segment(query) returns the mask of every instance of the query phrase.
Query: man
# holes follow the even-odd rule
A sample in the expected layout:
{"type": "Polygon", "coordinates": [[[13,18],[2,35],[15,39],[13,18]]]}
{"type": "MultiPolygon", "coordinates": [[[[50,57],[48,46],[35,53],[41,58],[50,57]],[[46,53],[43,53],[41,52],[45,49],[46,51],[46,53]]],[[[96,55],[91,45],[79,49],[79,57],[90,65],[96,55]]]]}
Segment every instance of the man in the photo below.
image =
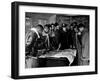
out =
{"type": "Polygon", "coordinates": [[[87,28],[81,23],[80,22],[79,27],[78,38],[80,46],[80,48],[78,48],[79,54],[78,53],[79,61],[79,65],[89,65],[89,33],[88,28],[87,28]]]}
{"type": "Polygon", "coordinates": [[[37,56],[38,52],[38,50],[39,44],[40,44],[38,40],[41,38],[43,30],[43,26],[41,25],[37,25],[36,27],[32,28],[26,33],[25,40],[25,51],[26,55],[25,62],[25,67],[28,68],[38,67],[39,66],[38,57],[37,58],[38,54],[37,56]]]}
{"type": "Polygon", "coordinates": [[[27,32],[26,37],[26,44],[25,42],[26,49],[26,53],[33,56],[36,56],[36,47],[39,47],[37,46],[36,45],[38,41],[38,39],[40,39],[42,35],[43,30],[43,26],[41,25],[37,25],[37,27],[32,28],[27,32]]]}
{"type": "Polygon", "coordinates": [[[60,33],[60,39],[59,43],[61,44],[59,48],[61,50],[68,49],[68,36],[66,26],[67,28],[67,24],[62,23],[64,24],[62,24],[62,29],[60,33]]]}
{"type": "Polygon", "coordinates": [[[72,22],[74,23],[71,23],[70,28],[68,32],[68,39],[69,37],[68,43],[70,47],[70,48],[74,49],[72,48],[76,48],[76,34],[75,30],[77,25],[76,26],[76,22],[72,22]]]}
{"type": "Polygon", "coordinates": [[[60,36],[61,32],[59,24],[57,22],[55,23],[56,31],[55,29],[55,34],[56,38],[55,36],[56,44],[56,50],[59,50],[60,46],[59,44],[60,40],[60,36]]]}
{"type": "Polygon", "coordinates": [[[72,36],[73,34],[73,48],[76,48],[77,41],[76,43],[77,39],[77,34],[78,30],[77,26],[78,28],[77,22],[74,22],[73,31],[72,36]]]}
{"type": "Polygon", "coordinates": [[[51,24],[51,28],[49,36],[50,38],[50,46],[51,50],[56,50],[57,48],[57,43],[56,34],[55,30],[56,32],[55,28],[56,30],[55,25],[56,24],[51,24]]]}
{"type": "Polygon", "coordinates": [[[44,26],[43,35],[45,38],[46,49],[49,50],[50,48],[50,40],[49,36],[50,32],[50,27],[49,29],[50,25],[48,24],[47,24],[44,26]]]}

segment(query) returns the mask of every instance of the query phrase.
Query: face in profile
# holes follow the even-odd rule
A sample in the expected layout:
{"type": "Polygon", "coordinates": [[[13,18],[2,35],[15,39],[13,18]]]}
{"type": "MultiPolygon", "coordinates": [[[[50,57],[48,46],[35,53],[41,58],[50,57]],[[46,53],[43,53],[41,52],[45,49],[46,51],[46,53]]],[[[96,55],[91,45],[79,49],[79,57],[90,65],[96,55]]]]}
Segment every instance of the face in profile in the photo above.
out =
{"type": "Polygon", "coordinates": [[[41,27],[37,26],[37,30],[39,34],[42,34],[43,31],[41,27]]]}
{"type": "Polygon", "coordinates": [[[45,32],[49,32],[49,29],[46,25],[44,29],[45,32]]]}

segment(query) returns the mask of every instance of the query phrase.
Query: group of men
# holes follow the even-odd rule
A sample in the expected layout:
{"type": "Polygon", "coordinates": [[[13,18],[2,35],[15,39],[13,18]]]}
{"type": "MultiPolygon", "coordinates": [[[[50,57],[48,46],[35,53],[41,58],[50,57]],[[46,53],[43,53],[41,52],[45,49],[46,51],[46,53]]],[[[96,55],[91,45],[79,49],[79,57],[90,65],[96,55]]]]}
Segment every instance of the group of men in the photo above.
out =
{"type": "Polygon", "coordinates": [[[40,54],[44,54],[49,51],[51,51],[58,50],[56,51],[67,49],[77,49],[78,47],[77,48],[78,42],[82,48],[82,33],[85,27],[85,25],[81,23],[79,24],[76,23],[78,22],[74,22],[69,25],[64,23],[61,24],[63,25],[59,25],[58,23],[47,24],[43,26],[41,25],[40,24],[35,27],[31,28],[26,34],[25,43],[26,49],[25,51],[26,55],[31,55],[36,57],[37,56],[40,54]]]}

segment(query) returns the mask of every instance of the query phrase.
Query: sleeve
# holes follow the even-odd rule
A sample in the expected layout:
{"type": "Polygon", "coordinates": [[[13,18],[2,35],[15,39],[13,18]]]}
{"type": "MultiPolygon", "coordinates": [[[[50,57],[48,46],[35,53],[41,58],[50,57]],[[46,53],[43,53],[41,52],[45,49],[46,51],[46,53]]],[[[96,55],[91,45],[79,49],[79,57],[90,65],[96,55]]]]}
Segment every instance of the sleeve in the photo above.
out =
{"type": "Polygon", "coordinates": [[[89,38],[87,33],[83,36],[82,43],[83,46],[82,51],[82,56],[86,58],[90,57],[89,56],[89,38]]]}
{"type": "Polygon", "coordinates": [[[32,44],[33,42],[34,40],[35,42],[36,37],[35,33],[32,31],[30,31],[26,33],[25,40],[25,45],[28,46],[32,44]]]}

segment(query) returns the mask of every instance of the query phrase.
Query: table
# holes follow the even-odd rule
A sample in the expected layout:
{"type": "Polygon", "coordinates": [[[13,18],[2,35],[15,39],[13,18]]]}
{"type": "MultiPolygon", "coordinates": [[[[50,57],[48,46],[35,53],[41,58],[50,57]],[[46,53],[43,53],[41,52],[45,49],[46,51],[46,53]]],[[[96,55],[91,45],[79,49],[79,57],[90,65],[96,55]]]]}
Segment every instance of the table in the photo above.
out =
{"type": "Polygon", "coordinates": [[[40,59],[44,58],[48,59],[46,58],[51,59],[59,59],[64,58],[68,59],[69,63],[69,66],[73,63],[74,59],[76,56],[76,49],[64,49],[66,50],[54,51],[50,51],[50,52],[43,55],[39,56],[40,59]]]}

